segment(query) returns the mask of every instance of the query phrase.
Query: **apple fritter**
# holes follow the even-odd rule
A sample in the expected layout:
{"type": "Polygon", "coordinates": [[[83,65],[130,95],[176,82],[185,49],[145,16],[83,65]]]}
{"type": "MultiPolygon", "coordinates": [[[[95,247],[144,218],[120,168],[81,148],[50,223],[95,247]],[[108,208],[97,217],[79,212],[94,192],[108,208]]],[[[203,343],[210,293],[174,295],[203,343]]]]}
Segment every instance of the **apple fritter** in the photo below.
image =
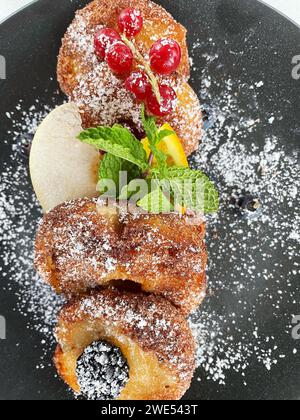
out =
{"type": "Polygon", "coordinates": [[[144,291],[164,296],[186,314],[196,309],[205,297],[206,287],[206,273],[207,253],[204,241],[205,233],[205,223],[188,216],[181,216],[177,214],[157,215],[145,214],[139,210],[132,212],[126,212],[115,206],[99,208],[96,199],[82,199],[60,205],[45,216],[37,234],[35,265],[40,275],[59,292],[69,297],[82,294],[98,286],[107,286],[118,282],[136,284],[144,291]]]}
{"type": "Polygon", "coordinates": [[[124,87],[124,81],[114,75],[105,62],[99,62],[94,52],[94,32],[103,26],[116,28],[118,14],[125,7],[132,6],[142,11],[144,18],[144,25],[142,31],[136,39],[136,45],[144,57],[148,56],[151,45],[156,41],[162,38],[172,38],[180,44],[182,51],[182,62],[177,72],[170,77],[161,78],[161,82],[172,85],[178,96],[178,103],[175,111],[162,122],[169,122],[182,140],[186,154],[189,155],[197,149],[202,135],[202,118],[200,106],[197,96],[188,84],[190,70],[188,52],[186,42],[186,29],[174,20],[172,16],[160,6],[148,0],[95,0],[82,10],[78,11],[74,20],[68,29],[63,39],[59,55],[57,72],[60,85],[71,101],[76,103],[80,111],[84,128],[88,128],[103,125],[111,126],[116,123],[127,124],[142,138],[144,134],[142,128],[140,114],[141,106],[124,87]]]}
{"type": "Polygon", "coordinates": [[[182,51],[182,61],[177,73],[186,80],[189,80],[190,70],[189,59],[186,41],[186,29],[180,24],[162,7],[149,0],[94,0],[84,8],[76,13],[75,19],[69,27],[64,37],[58,60],[58,78],[62,89],[67,95],[71,95],[73,91],[80,83],[84,76],[93,70],[98,61],[94,54],[93,41],[95,30],[102,27],[108,27],[118,30],[118,17],[121,11],[128,7],[134,7],[142,12],[144,20],[143,28],[136,40],[136,46],[145,58],[148,54],[153,43],[163,38],[171,38],[178,42],[182,51]]]}
{"type": "Polygon", "coordinates": [[[195,367],[195,343],[190,329],[180,311],[163,298],[141,293],[120,292],[114,288],[109,288],[91,294],[68,304],[60,313],[56,330],[56,336],[58,344],[54,359],[59,374],[75,392],[80,393],[76,372],[77,361],[83,352],[92,342],[105,341],[119,348],[129,365],[129,381],[119,396],[118,400],[176,400],[182,397],[190,385],[195,367]]]}

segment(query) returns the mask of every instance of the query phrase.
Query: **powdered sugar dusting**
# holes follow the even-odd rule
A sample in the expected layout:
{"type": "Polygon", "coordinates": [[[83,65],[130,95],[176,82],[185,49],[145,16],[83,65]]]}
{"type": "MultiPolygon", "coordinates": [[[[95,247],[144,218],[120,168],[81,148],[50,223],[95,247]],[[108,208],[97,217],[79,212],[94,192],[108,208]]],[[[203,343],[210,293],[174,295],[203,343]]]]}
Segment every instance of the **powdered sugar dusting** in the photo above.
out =
{"type": "MultiPolygon", "coordinates": [[[[83,127],[87,128],[102,125],[112,125],[116,123],[127,124],[140,139],[145,135],[141,121],[141,104],[136,102],[135,97],[125,88],[123,80],[114,75],[105,61],[98,60],[94,50],[94,40],[95,32],[104,27],[94,23],[105,21],[106,11],[97,9],[98,4],[94,3],[77,13],[64,38],[58,59],[58,77],[61,88],[68,96],[70,100],[78,105],[83,121],[83,127]]],[[[183,42],[181,42],[183,52],[181,71],[171,76],[158,76],[160,83],[172,86],[177,94],[179,101],[172,101],[175,111],[165,118],[178,133],[183,142],[185,149],[189,154],[197,148],[201,136],[202,126],[200,106],[196,96],[186,83],[189,67],[185,56],[186,48],[183,42]],[[184,102],[184,108],[177,105],[184,102]]],[[[161,33],[154,33],[153,37],[148,35],[155,42],[162,37],[165,44],[169,42],[166,38],[176,38],[182,29],[162,8],[150,2],[139,2],[142,10],[154,9],[157,16],[165,22],[163,37],[161,33]]],[[[133,43],[145,59],[149,62],[149,46],[147,42],[140,41],[133,39],[133,43]]],[[[140,70],[141,64],[135,59],[134,70],[140,70]]],[[[109,3],[107,7],[113,13],[113,6],[109,3]]],[[[149,27],[153,26],[154,22],[148,23],[149,27]]]]}
{"type": "MultiPolygon", "coordinates": [[[[296,283],[300,273],[299,248],[299,198],[300,176],[299,155],[297,151],[287,152],[285,139],[272,134],[263,139],[261,147],[250,140],[260,126],[265,123],[273,124],[275,116],[256,118],[257,93],[265,84],[259,80],[250,85],[241,86],[249,100],[248,114],[240,111],[238,98],[241,82],[237,80],[212,80],[208,69],[218,58],[218,53],[214,51],[214,44],[211,38],[211,54],[202,55],[207,64],[202,71],[202,87],[200,93],[203,101],[210,104],[210,117],[212,129],[208,130],[198,152],[191,158],[192,166],[203,169],[216,181],[221,193],[221,212],[210,219],[207,240],[209,247],[209,275],[211,295],[203,306],[191,319],[191,325],[199,344],[197,358],[197,364],[203,368],[208,379],[226,384],[228,371],[236,371],[246,378],[247,369],[254,359],[269,371],[287,357],[286,350],[280,348],[279,339],[266,333],[264,322],[280,323],[288,341],[291,334],[292,315],[299,310],[299,290],[296,283]],[[235,207],[236,198],[250,194],[262,201],[263,211],[257,218],[244,218],[235,207]],[[217,86],[220,90],[220,97],[212,97],[211,90],[217,86]],[[223,305],[218,311],[211,306],[223,305]],[[286,260],[291,264],[287,273],[286,260]]],[[[194,44],[194,54],[199,54],[200,41],[194,44]]],[[[283,117],[277,112],[276,119],[280,121],[283,117]]]]}
{"type": "Polygon", "coordinates": [[[119,340],[127,342],[126,347],[130,347],[134,343],[139,349],[136,354],[137,360],[144,360],[139,355],[140,351],[146,355],[155,354],[157,360],[177,378],[178,393],[185,392],[186,388],[190,381],[194,371],[194,345],[190,329],[179,311],[165,300],[154,295],[145,295],[122,291],[115,288],[109,288],[85,297],[80,301],[75,302],[66,307],[62,312],[56,332],[58,342],[62,345],[67,341],[69,346],[73,345],[72,340],[76,340],[76,335],[65,334],[75,328],[85,328],[89,325],[95,325],[94,330],[98,331],[98,322],[103,328],[104,334],[117,334],[119,340]]]}
{"type": "MultiPolygon", "coordinates": [[[[28,328],[34,328],[52,342],[53,328],[55,321],[56,311],[61,307],[63,300],[54,294],[48,286],[38,278],[33,267],[34,246],[34,237],[41,214],[34,194],[31,187],[28,172],[28,160],[20,154],[22,141],[24,136],[35,131],[38,124],[51,109],[47,106],[43,107],[42,111],[36,111],[41,105],[36,105],[26,112],[22,108],[21,101],[14,111],[10,112],[8,118],[12,120],[13,131],[8,132],[7,140],[11,146],[10,159],[4,162],[4,167],[0,175],[0,222],[1,262],[0,270],[2,281],[2,287],[7,290],[14,290],[18,298],[17,310],[26,316],[30,316],[34,323],[28,323],[28,328]]],[[[46,346],[46,341],[41,344],[46,346]]]]}

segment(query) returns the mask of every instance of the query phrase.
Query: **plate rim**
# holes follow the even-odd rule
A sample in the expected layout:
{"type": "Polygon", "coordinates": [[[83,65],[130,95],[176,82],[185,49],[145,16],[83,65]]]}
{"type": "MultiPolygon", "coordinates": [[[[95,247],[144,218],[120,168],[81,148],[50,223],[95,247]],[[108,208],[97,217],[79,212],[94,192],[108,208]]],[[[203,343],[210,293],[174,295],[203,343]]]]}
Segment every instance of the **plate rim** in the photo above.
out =
{"type": "MultiPolygon", "coordinates": [[[[259,3],[270,9],[276,13],[280,15],[291,23],[295,26],[300,30],[300,23],[298,23],[288,16],[283,12],[277,9],[273,6],[267,3],[263,0],[255,0],[259,3]]],[[[11,13],[6,17],[4,19],[0,20],[0,26],[8,21],[13,18],[21,12],[30,7],[36,3],[41,0],[31,0],[31,2],[26,5],[22,6],[15,11],[11,13]]],[[[151,1],[156,2],[156,0],[151,1]]],[[[91,2],[94,0],[90,0],[91,2]]]]}
{"type": "Polygon", "coordinates": [[[10,13],[8,16],[1,20],[0,21],[0,25],[1,25],[12,18],[14,18],[13,17],[32,5],[38,2],[40,0],[31,0],[29,3],[20,7],[16,10],[15,11],[10,13]]]}

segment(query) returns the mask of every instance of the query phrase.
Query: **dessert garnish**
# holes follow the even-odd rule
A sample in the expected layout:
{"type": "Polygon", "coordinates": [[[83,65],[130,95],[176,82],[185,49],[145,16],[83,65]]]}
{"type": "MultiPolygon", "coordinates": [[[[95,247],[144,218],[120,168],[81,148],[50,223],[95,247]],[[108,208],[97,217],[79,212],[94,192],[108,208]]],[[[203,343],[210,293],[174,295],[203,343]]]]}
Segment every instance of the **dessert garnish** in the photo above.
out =
{"type": "Polygon", "coordinates": [[[179,45],[176,41],[168,39],[162,39],[154,43],[150,51],[150,59],[151,69],[158,74],[165,75],[169,75],[177,70],[180,64],[181,60],[181,49],[179,45]]]}
{"type": "Polygon", "coordinates": [[[125,88],[130,92],[134,94],[137,100],[141,101],[145,101],[151,89],[151,86],[147,75],[145,72],[141,71],[142,72],[134,72],[126,79],[125,84],[125,88]]]}
{"type": "Polygon", "coordinates": [[[101,193],[108,197],[119,199],[129,199],[138,192],[143,194],[135,204],[151,213],[159,213],[173,211],[178,208],[184,208],[199,213],[211,213],[217,211],[219,206],[219,194],[210,180],[201,170],[193,170],[186,166],[183,159],[183,166],[169,166],[170,156],[167,151],[160,147],[162,141],[169,137],[174,136],[174,132],[170,130],[163,130],[157,125],[155,117],[147,116],[143,105],[141,117],[147,137],[148,155],[143,145],[129,130],[117,124],[112,127],[100,127],[87,129],[79,134],[78,139],[84,143],[94,146],[106,154],[100,164],[98,187],[101,193]],[[127,171],[127,182],[123,185],[118,184],[118,191],[110,191],[107,186],[109,181],[116,183],[120,176],[120,171],[127,171]],[[142,191],[140,180],[145,180],[150,187],[150,191],[142,191]]]}
{"type": "Polygon", "coordinates": [[[106,55],[106,61],[112,71],[117,75],[123,75],[129,73],[132,69],[134,58],[133,54],[130,48],[121,41],[119,41],[114,43],[112,47],[107,50],[106,55]]]}
{"type": "Polygon", "coordinates": [[[128,38],[132,38],[136,36],[141,32],[143,25],[143,17],[140,11],[134,8],[128,8],[124,9],[120,14],[118,20],[118,25],[121,32],[122,33],[128,38]]]}
{"type": "Polygon", "coordinates": [[[127,76],[125,83],[126,89],[132,93],[137,100],[145,102],[148,110],[151,114],[160,117],[170,115],[175,108],[177,95],[171,86],[161,83],[155,75],[170,75],[177,70],[181,62],[182,54],[180,46],[175,40],[169,39],[162,39],[155,42],[149,51],[150,64],[141,54],[135,44],[133,38],[139,34],[143,26],[143,18],[141,12],[133,8],[128,8],[122,11],[118,19],[118,24],[121,35],[111,28],[105,28],[96,32],[94,40],[95,53],[100,60],[105,60],[113,72],[119,76],[127,76]],[[141,71],[130,74],[134,64],[135,59],[141,71]]]}
{"type": "Polygon", "coordinates": [[[176,101],[176,94],[174,90],[169,86],[164,84],[159,86],[160,102],[157,100],[157,96],[155,95],[154,91],[150,91],[146,102],[148,111],[152,114],[159,117],[164,117],[170,114],[174,108],[176,101]]]}
{"type": "MultiPolygon", "coordinates": [[[[173,130],[171,126],[166,122],[158,131],[169,131],[174,133],[164,137],[163,137],[157,145],[157,148],[163,152],[168,156],[167,161],[167,166],[189,167],[188,159],[186,155],[181,141],[178,136],[173,130]]],[[[147,154],[148,159],[150,159],[152,151],[150,150],[149,141],[147,137],[141,141],[147,154]]],[[[155,165],[157,163],[155,158],[153,158],[152,164],[155,165]]]]}
{"type": "Polygon", "coordinates": [[[94,39],[95,52],[96,54],[99,58],[104,60],[106,55],[106,52],[114,42],[119,41],[121,41],[121,38],[119,34],[113,29],[108,28],[104,28],[99,31],[96,31],[94,39]]]}

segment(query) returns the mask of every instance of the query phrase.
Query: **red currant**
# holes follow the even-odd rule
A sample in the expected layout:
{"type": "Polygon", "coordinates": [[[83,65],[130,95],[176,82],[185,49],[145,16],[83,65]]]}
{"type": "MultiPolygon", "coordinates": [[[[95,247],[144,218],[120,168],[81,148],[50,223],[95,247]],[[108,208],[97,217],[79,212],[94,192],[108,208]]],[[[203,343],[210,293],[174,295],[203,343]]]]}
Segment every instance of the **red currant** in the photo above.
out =
{"type": "Polygon", "coordinates": [[[132,38],[136,36],[142,30],[143,24],[143,18],[141,13],[139,10],[132,8],[125,8],[121,13],[118,20],[119,30],[129,38],[132,38]]]}
{"type": "Polygon", "coordinates": [[[146,98],[151,88],[147,74],[144,72],[134,72],[129,76],[125,82],[125,88],[130,92],[134,94],[138,101],[144,101],[146,98]]]}
{"type": "Polygon", "coordinates": [[[95,52],[97,56],[101,59],[105,59],[106,52],[114,42],[122,40],[119,34],[114,30],[109,28],[105,28],[95,32],[94,40],[95,52]]]}
{"type": "Polygon", "coordinates": [[[106,61],[110,68],[115,74],[120,75],[124,75],[130,73],[133,65],[134,57],[131,49],[122,42],[116,42],[109,48],[106,54],[106,61]]]}
{"type": "Polygon", "coordinates": [[[155,94],[152,89],[148,95],[147,100],[147,107],[149,112],[154,115],[158,117],[163,117],[169,115],[175,109],[177,97],[175,92],[170,86],[166,85],[160,85],[159,88],[161,96],[161,103],[159,103],[155,94]]]}
{"type": "Polygon", "coordinates": [[[168,75],[176,71],[180,64],[182,55],[180,46],[176,41],[168,39],[162,39],[154,43],[150,51],[150,62],[152,70],[157,73],[163,75],[168,75]]]}

